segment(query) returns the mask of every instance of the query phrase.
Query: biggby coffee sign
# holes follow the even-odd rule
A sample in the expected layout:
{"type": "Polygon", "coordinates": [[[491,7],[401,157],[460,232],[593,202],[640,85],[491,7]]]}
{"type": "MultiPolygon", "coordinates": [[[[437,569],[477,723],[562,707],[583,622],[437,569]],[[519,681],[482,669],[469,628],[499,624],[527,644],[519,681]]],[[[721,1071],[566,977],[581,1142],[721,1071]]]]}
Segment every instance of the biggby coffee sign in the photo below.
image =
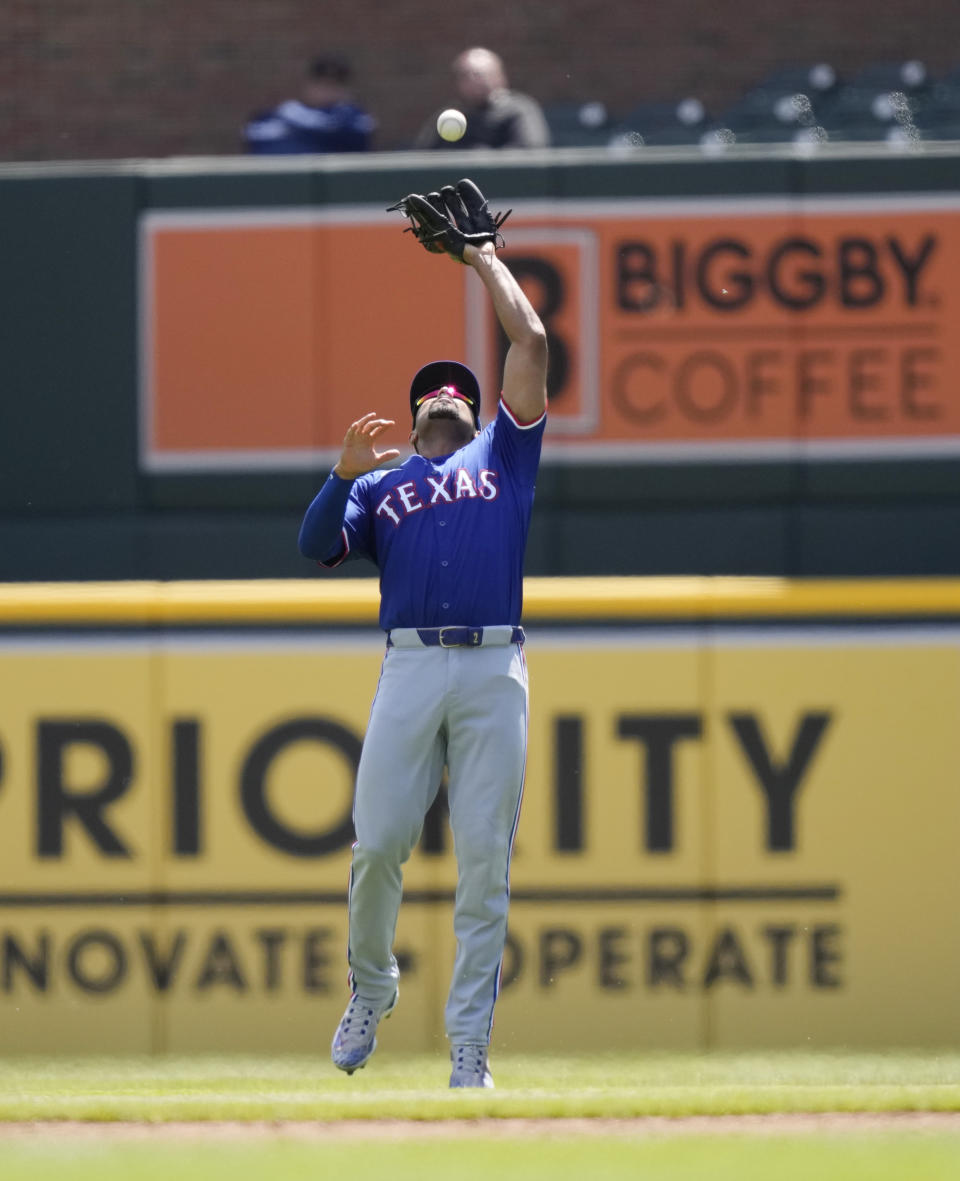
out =
{"type": "MultiPolygon", "coordinates": [[[[907,195],[887,198],[516,202],[503,255],[543,318],[550,340],[548,460],[767,458],[826,455],[951,453],[960,448],[960,402],[950,395],[960,382],[960,342],[949,329],[960,307],[960,201],[907,195]]],[[[159,470],[309,466],[333,456],[359,402],[388,412],[423,359],[439,352],[468,360],[488,394],[498,389],[505,343],[474,275],[418,250],[382,210],[147,214],[141,235],[143,461],[159,470]],[[384,280],[372,288],[363,276],[374,271],[384,280]],[[202,319],[206,327],[201,349],[194,326],[202,319]]],[[[405,445],[399,414],[395,443],[405,445]]]]}

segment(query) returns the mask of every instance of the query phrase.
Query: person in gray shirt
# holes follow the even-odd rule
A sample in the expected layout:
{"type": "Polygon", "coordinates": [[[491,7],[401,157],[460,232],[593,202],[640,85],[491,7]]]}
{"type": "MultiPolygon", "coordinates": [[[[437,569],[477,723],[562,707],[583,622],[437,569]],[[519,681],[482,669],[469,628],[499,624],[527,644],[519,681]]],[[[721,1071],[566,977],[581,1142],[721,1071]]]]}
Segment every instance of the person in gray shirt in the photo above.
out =
{"type": "Polygon", "coordinates": [[[459,101],[453,104],[466,115],[467,127],[464,136],[454,143],[444,141],[438,134],[436,121],[439,110],[435,111],[419,131],[413,146],[417,149],[524,148],[548,147],[550,143],[550,133],[540,104],[530,96],[510,89],[502,60],[494,52],[475,46],[459,54],[452,65],[459,101]]]}

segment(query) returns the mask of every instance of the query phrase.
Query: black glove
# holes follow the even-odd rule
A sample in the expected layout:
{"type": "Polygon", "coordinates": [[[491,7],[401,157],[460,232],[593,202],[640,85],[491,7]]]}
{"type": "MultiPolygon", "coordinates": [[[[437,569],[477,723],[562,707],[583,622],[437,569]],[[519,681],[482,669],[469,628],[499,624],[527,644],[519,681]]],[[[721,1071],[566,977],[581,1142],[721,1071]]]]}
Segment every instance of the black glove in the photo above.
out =
{"type": "Polygon", "coordinates": [[[410,194],[387,210],[401,210],[412,223],[405,232],[412,232],[424,248],[432,253],[447,253],[462,263],[465,245],[481,246],[492,241],[497,249],[505,244],[498,230],[512,211],[492,215],[481,192],[471,180],[463,179],[454,186],[448,184],[439,191],[424,195],[410,194]]]}

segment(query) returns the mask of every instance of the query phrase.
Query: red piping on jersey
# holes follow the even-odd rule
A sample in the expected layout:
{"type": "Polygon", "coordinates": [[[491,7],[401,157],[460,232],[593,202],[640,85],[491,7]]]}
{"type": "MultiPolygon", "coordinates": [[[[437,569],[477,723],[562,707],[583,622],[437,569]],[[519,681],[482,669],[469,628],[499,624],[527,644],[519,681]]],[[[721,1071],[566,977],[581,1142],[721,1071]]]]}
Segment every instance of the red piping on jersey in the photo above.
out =
{"type": "Polygon", "coordinates": [[[525,429],[536,425],[546,416],[546,409],[533,420],[526,422],[519,419],[501,395],[500,401],[506,411],[511,419],[518,428],[525,429]]]}
{"type": "Polygon", "coordinates": [[[348,536],[345,527],[341,529],[341,533],[343,544],[343,551],[338,557],[331,561],[316,560],[318,565],[327,569],[334,569],[344,562],[350,551],[348,536]]]}

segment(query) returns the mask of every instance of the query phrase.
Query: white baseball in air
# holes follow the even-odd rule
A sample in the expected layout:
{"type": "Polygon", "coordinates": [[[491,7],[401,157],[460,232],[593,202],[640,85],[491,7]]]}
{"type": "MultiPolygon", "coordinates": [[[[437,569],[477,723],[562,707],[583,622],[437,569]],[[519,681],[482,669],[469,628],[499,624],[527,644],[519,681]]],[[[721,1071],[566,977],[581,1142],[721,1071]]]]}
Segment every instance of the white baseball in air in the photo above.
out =
{"type": "Polygon", "coordinates": [[[459,110],[450,108],[441,112],[437,119],[437,131],[441,138],[449,142],[455,142],[462,138],[466,130],[467,122],[465,115],[459,110]]]}

